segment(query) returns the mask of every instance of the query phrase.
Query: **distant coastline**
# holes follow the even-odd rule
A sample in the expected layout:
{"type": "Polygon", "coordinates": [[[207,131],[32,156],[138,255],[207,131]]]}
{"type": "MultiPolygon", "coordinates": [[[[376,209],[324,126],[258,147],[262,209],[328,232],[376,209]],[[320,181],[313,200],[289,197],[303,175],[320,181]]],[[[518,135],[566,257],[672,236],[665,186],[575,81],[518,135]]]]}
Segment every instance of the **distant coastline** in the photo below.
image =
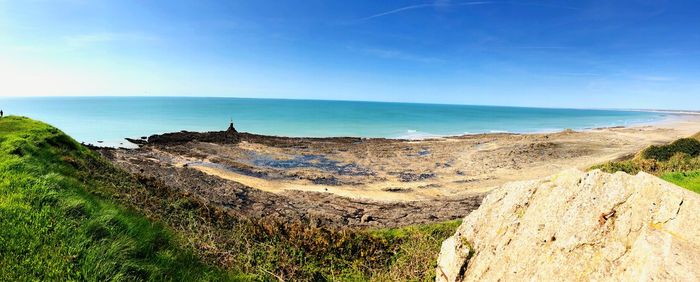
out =
{"type": "Polygon", "coordinates": [[[648,112],[653,113],[663,113],[679,115],[700,115],[700,111],[680,110],[673,110],[653,109],[631,109],[630,111],[648,112]]]}

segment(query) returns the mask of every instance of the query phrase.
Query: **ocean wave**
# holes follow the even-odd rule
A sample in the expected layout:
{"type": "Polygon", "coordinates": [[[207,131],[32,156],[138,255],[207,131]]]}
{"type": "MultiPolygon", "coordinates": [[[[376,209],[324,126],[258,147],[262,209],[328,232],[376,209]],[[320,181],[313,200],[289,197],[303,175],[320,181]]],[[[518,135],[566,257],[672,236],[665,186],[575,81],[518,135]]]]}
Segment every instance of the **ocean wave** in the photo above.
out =
{"type": "Polygon", "coordinates": [[[431,133],[408,129],[404,134],[402,134],[395,137],[393,138],[397,139],[418,140],[427,139],[431,138],[444,137],[444,135],[433,134],[431,133]]]}

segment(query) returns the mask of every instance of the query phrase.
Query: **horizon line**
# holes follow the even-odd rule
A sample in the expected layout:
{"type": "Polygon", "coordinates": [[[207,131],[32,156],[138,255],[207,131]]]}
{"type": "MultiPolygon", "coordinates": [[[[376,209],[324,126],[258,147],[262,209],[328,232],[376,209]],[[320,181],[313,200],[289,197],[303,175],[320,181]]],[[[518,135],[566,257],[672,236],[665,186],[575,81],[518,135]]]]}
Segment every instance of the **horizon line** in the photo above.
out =
{"type": "Polygon", "coordinates": [[[390,101],[382,100],[354,100],[332,99],[296,98],[255,97],[218,96],[198,96],[176,95],[155,95],[151,96],[145,95],[49,95],[44,96],[40,95],[20,96],[11,95],[7,96],[0,96],[0,99],[9,98],[13,99],[32,98],[200,98],[204,99],[209,98],[248,99],[253,100],[286,100],[309,101],[346,102],[382,103],[397,104],[435,105],[448,106],[469,106],[492,107],[519,108],[542,109],[579,110],[601,110],[624,111],[658,112],[661,113],[681,113],[685,112],[692,113],[700,113],[700,110],[659,109],[629,108],[616,108],[594,107],[589,108],[565,107],[537,106],[504,105],[494,104],[475,104],[453,103],[425,102],[390,101]]]}

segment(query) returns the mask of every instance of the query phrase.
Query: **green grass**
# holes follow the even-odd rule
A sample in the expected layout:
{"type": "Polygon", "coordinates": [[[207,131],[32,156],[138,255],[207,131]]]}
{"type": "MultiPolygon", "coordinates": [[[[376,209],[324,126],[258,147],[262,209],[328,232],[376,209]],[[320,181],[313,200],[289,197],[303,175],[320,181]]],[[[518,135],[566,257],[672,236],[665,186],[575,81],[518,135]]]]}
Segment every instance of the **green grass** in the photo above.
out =
{"type": "Polygon", "coordinates": [[[330,230],[310,227],[300,223],[283,224],[261,220],[256,221],[232,217],[219,207],[211,205],[194,196],[168,189],[157,179],[148,179],[122,171],[51,126],[22,117],[0,118],[0,255],[0,281],[37,280],[197,281],[256,280],[271,281],[279,278],[295,281],[341,280],[348,281],[434,281],[434,269],[441,242],[454,233],[460,221],[378,230],[330,230]]]}
{"type": "Polygon", "coordinates": [[[665,180],[687,189],[695,192],[700,194],[700,170],[695,170],[697,171],[665,173],[660,177],[665,180]]]}
{"type": "Polygon", "coordinates": [[[0,281],[36,280],[109,280],[123,281],[146,280],[217,280],[225,278],[221,272],[198,262],[191,252],[179,247],[171,232],[160,225],[152,223],[142,216],[121,208],[110,201],[100,199],[86,192],[100,187],[85,186],[77,176],[88,160],[98,158],[92,153],[58,130],[45,124],[19,117],[0,118],[0,255],[0,281]]]}
{"type": "Polygon", "coordinates": [[[442,241],[453,235],[461,223],[461,220],[445,222],[391,229],[384,229],[373,231],[372,235],[387,239],[400,241],[398,254],[392,259],[391,265],[387,269],[374,274],[373,279],[385,281],[403,281],[407,280],[426,281],[434,281],[436,263],[442,241]]]}

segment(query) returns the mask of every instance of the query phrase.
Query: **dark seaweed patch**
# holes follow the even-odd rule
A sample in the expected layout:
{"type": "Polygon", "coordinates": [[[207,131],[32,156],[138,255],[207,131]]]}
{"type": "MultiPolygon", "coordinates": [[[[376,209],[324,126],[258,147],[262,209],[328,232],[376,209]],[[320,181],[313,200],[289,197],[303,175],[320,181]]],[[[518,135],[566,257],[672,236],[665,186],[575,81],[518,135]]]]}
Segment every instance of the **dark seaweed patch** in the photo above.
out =
{"type": "Polygon", "coordinates": [[[268,156],[252,153],[252,163],[256,166],[261,166],[281,169],[304,168],[314,168],[330,172],[336,173],[339,175],[362,176],[375,175],[371,170],[363,168],[353,163],[349,164],[342,164],[338,161],[329,159],[322,155],[300,155],[290,159],[275,159],[268,156]]]}

